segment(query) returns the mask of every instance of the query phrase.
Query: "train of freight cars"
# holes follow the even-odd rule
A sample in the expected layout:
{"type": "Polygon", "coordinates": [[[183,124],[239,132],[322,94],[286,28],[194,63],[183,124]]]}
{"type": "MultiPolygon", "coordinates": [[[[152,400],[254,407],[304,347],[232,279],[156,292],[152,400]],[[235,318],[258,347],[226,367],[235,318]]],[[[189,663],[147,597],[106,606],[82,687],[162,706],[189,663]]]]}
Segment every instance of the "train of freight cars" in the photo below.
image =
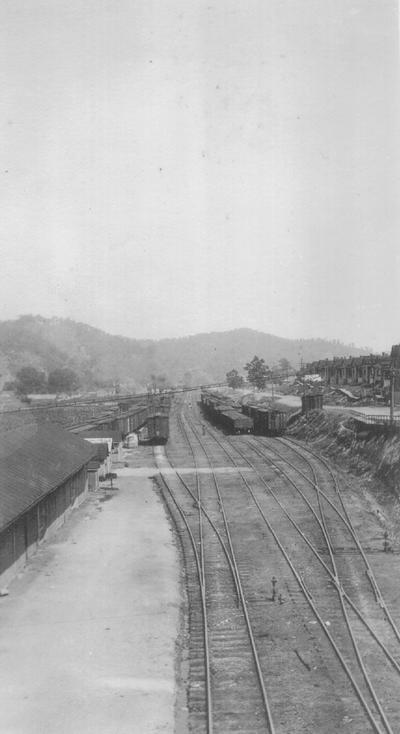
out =
{"type": "Polygon", "coordinates": [[[221,427],[228,433],[236,434],[253,432],[253,419],[232,407],[230,403],[225,401],[213,393],[201,392],[201,405],[205,416],[213,423],[221,427]]]}
{"type": "Polygon", "coordinates": [[[148,404],[134,406],[124,405],[120,405],[121,412],[117,415],[113,414],[84,426],[75,428],[75,433],[90,428],[110,429],[120,432],[124,438],[132,433],[137,433],[138,437],[140,443],[158,444],[164,444],[168,440],[169,432],[169,420],[170,400],[156,400],[152,399],[148,404]]]}
{"type": "Polygon", "coordinates": [[[201,406],[206,417],[212,422],[219,426],[228,433],[236,434],[241,433],[254,433],[260,435],[265,435],[274,436],[283,434],[286,428],[288,416],[287,412],[268,407],[260,407],[256,405],[246,405],[240,406],[240,410],[232,405],[228,399],[213,393],[203,391],[201,395],[201,406]]]}

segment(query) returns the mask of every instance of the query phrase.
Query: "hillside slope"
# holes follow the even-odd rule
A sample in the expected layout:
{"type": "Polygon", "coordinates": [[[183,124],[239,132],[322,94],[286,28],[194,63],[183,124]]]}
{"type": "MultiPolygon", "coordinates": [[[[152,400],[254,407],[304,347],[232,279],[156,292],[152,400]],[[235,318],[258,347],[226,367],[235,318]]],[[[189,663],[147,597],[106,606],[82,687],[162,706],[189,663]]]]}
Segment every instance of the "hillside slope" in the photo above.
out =
{"type": "Polygon", "coordinates": [[[339,476],[341,488],[345,496],[349,482],[355,477],[360,479],[361,492],[368,500],[370,511],[377,518],[383,529],[387,531],[393,549],[400,550],[400,494],[399,490],[400,474],[400,446],[398,434],[386,434],[360,428],[348,413],[331,413],[324,411],[314,411],[295,421],[287,432],[287,437],[292,437],[300,441],[302,445],[333,461],[339,476]]]}
{"type": "Polygon", "coordinates": [[[362,354],[367,352],[338,342],[320,339],[291,340],[244,328],[226,332],[217,332],[157,341],[132,339],[108,334],[90,326],[67,319],[52,318],[48,319],[38,316],[23,316],[16,320],[0,322],[0,364],[1,382],[12,378],[23,365],[32,365],[47,372],[57,367],[67,366],[77,371],[83,383],[89,387],[96,382],[119,380],[125,385],[140,389],[146,385],[152,374],[163,374],[174,384],[183,381],[194,384],[223,379],[227,371],[233,368],[243,371],[244,364],[256,354],[264,359],[270,367],[284,357],[297,368],[301,360],[305,362],[327,357],[362,354]]]}

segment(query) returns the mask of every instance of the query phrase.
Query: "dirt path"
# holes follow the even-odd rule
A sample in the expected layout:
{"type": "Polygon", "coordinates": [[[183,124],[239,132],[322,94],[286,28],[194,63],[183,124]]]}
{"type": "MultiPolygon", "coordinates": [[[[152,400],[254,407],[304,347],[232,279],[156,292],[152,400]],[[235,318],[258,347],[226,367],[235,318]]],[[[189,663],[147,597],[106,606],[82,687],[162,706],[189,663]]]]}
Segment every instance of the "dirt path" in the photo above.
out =
{"type": "Polygon", "coordinates": [[[4,734],[94,734],[172,734],[174,729],[175,679],[175,646],[179,628],[180,593],[178,556],[163,508],[154,491],[151,480],[144,477],[127,476],[118,478],[119,491],[112,492],[112,498],[102,502],[94,495],[72,516],[53,541],[43,546],[21,576],[10,587],[10,595],[0,599],[0,731],[4,734]]]}

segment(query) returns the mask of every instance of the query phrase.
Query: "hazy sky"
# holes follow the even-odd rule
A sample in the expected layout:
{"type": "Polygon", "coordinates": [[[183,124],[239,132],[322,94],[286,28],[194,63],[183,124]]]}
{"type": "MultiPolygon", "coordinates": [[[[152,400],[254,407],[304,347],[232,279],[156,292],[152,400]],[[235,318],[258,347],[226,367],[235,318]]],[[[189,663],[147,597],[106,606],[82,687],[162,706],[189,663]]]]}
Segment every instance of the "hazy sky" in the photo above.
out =
{"type": "Polygon", "coordinates": [[[13,318],[22,313],[67,316],[127,336],[156,338],[246,326],[288,337],[329,337],[383,349],[400,340],[400,315],[397,310],[400,281],[399,199],[398,8],[393,0],[4,0],[0,4],[1,141],[1,318],[13,318]]]}

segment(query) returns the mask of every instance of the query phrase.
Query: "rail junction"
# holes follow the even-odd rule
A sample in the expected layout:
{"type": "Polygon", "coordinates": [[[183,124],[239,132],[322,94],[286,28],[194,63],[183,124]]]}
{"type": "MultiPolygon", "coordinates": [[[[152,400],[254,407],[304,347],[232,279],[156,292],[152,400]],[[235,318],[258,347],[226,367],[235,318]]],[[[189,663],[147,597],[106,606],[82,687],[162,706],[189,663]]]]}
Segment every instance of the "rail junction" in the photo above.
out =
{"type": "Polygon", "coordinates": [[[165,449],[155,448],[161,491],[180,538],[186,571],[189,669],[187,691],[190,731],[208,734],[259,734],[330,734],[340,730],[356,733],[394,734],[400,730],[400,617],[386,604],[378,580],[346,506],[343,480],[327,461],[300,444],[285,438],[269,438],[250,435],[228,436],[203,421],[194,399],[176,398],[170,421],[170,441],[165,449]]]}

